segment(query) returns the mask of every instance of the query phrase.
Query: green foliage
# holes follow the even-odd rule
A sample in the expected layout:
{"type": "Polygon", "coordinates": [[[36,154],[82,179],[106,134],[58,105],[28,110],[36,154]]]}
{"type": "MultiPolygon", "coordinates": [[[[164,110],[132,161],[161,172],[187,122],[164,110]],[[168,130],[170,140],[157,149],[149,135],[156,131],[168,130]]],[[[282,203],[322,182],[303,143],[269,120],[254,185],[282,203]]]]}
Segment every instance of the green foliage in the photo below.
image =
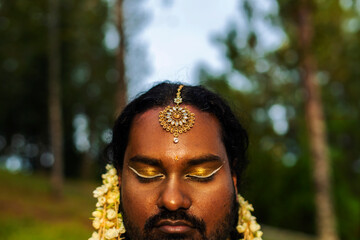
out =
{"type": "MultiPolygon", "coordinates": [[[[102,134],[112,124],[116,83],[115,56],[104,45],[105,26],[107,22],[109,9],[107,3],[101,0],[88,0],[74,1],[66,0],[60,2],[60,24],[61,80],[61,90],[64,126],[65,163],[67,175],[74,176],[78,175],[83,154],[74,146],[74,127],[73,122],[78,113],[88,118],[88,129],[91,148],[87,152],[92,158],[96,158],[103,145],[102,134]]],[[[25,136],[26,142],[36,144],[39,149],[40,154],[31,159],[34,168],[39,167],[39,157],[41,153],[48,150],[48,86],[48,1],[40,1],[32,2],[15,0],[13,1],[2,1],[0,8],[0,82],[0,133],[10,144],[13,134],[20,133],[25,136]]],[[[1,150],[0,154],[8,154],[13,151],[8,144],[7,148],[1,150]]],[[[15,153],[22,155],[22,151],[15,153]]]]}
{"type": "MultiPolygon", "coordinates": [[[[257,34],[251,23],[257,16],[253,12],[256,7],[251,1],[243,0],[244,7],[249,24],[249,34],[244,35],[245,30],[234,26],[227,35],[218,38],[218,44],[225,48],[225,54],[232,67],[219,76],[213,76],[204,69],[200,73],[202,83],[214,89],[240,108],[241,117],[249,131],[251,143],[250,148],[250,165],[244,191],[247,198],[255,205],[256,213],[260,221],[267,224],[311,233],[315,232],[314,206],[311,168],[304,115],[304,94],[300,80],[299,60],[302,56],[298,44],[299,34],[297,28],[299,5],[301,1],[278,0],[278,14],[271,13],[272,23],[282,28],[286,35],[282,45],[274,51],[259,51],[259,39],[265,36],[257,34]],[[275,105],[284,107],[286,111],[286,118],[289,128],[283,134],[275,131],[271,110],[275,105]],[[233,87],[239,83],[249,87],[241,89],[233,87]]],[[[360,61],[360,40],[359,1],[326,1],[319,0],[310,2],[315,14],[311,22],[314,26],[314,41],[311,49],[317,61],[318,80],[322,89],[322,96],[327,124],[328,139],[333,170],[334,197],[339,231],[343,240],[359,240],[360,210],[360,154],[358,148],[360,144],[358,123],[360,104],[358,97],[360,90],[360,71],[358,65],[360,61]]]]}

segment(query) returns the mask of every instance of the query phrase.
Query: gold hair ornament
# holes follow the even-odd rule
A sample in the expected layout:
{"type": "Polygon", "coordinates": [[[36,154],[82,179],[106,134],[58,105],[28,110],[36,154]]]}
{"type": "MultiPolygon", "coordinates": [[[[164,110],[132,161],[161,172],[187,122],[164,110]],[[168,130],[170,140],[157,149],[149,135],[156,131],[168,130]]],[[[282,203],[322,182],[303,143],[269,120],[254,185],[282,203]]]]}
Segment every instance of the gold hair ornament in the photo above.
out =
{"type": "Polygon", "coordinates": [[[183,85],[179,85],[176,96],[174,100],[175,106],[171,107],[169,104],[164,110],[159,112],[159,121],[164,130],[174,135],[174,140],[173,138],[174,143],[178,143],[179,139],[178,138],[179,134],[184,133],[190,130],[193,126],[195,122],[195,114],[191,112],[185,107],[181,107],[178,105],[182,103],[181,92],[183,85]]]}
{"type": "Polygon", "coordinates": [[[107,171],[106,173],[102,175],[103,185],[97,188],[93,193],[94,197],[98,199],[98,201],[96,204],[96,210],[92,212],[93,220],[92,224],[95,230],[89,240],[118,240],[122,239],[121,234],[125,233],[125,230],[122,219],[122,215],[117,211],[119,210],[120,198],[119,185],[117,171],[113,166],[108,164],[106,167],[107,171]]]}
{"type": "Polygon", "coordinates": [[[260,225],[256,222],[256,217],[252,216],[251,211],[255,211],[254,210],[253,206],[246,201],[239,193],[237,196],[237,200],[239,204],[239,210],[238,214],[239,216],[238,220],[238,224],[236,228],[239,233],[243,234],[243,239],[239,239],[242,240],[262,240],[261,236],[262,237],[263,233],[260,229],[260,225]]]}

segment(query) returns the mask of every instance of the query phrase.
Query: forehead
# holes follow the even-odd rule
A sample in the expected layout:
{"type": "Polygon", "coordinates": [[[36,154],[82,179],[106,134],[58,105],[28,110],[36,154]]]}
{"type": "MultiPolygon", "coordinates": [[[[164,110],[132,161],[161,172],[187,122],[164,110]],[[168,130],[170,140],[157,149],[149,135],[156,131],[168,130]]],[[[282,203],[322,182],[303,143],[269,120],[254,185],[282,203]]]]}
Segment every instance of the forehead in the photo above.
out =
{"type": "Polygon", "coordinates": [[[191,112],[195,113],[195,125],[187,132],[179,135],[179,142],[175,144],[173,141],[174,136],[169,132],[165,131],[161,126],[159,122],[159,112],[164,108],[154,108],[136,116],[133,121],[130,131],[128,144],[125,153],[125,161],[128,159],[138,155],[155,158],[162,160],[173,159],[177,157],[180,159],[184,159],[211,154],[219,156],[223,160],[227,159],[225,148],[221,136],[221,130],[219,122],[214,116],[209,113],[203,112],[192,106],[186,106],[191,112]]]}

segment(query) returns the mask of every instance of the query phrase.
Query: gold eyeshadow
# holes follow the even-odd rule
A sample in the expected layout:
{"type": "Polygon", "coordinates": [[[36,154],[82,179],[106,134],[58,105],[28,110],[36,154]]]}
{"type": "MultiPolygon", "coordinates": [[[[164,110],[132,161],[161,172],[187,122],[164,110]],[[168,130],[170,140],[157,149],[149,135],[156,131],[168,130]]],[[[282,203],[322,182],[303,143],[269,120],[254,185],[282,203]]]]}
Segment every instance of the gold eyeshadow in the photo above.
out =
{"type": "Polygon", "coordinates": [[[134,173],[140,177],[145,178],[150,178],[163,177],[164,175],[163,173],[159,172],[159,170],[153,167],[144,167],[136,168],[136,169],[130,166],[128,166],[134,173]]]}
{"type": "MultiPolygon", "coordinates": [[[[188,168],[184,171],[184,177],[187,178],[197,178],[201,179],[210,178],[213,176],[222,168],[223,164],[222,162],[216,162],[210,162],[198,165],[192,166],[188,168]]],[[[128,166],[130,170],[132,170],[138,177],[148,179],[163,178],[166,176],[165,175],[162,170],[158,167],[156,167],[142,163],[136,162],[130,162],[128,166]]]]}
{"type": "Polygon", "coordinates": [[[196,166],[191,168],[187,173],[185,176],[186,177],[207,178],[211,177],[215,174],[221,169],[223,165],[221,163],[220,167],[218,163],[215,164],[217,165],[211,164],[214,166],[196,166]]]}

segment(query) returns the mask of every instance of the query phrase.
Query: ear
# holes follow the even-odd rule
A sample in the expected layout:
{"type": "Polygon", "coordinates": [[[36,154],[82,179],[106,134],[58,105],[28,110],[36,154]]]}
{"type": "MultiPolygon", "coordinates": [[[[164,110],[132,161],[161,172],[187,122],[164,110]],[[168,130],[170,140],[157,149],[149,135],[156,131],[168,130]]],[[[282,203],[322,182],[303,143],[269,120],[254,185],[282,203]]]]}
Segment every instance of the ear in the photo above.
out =
{"type": "Polygon", "coordinates": [[[235,191],[236,195],[238,194],[237,183],[237,177],[236,173],[233,172],[232,175],[232,179],[235,191]]]}

